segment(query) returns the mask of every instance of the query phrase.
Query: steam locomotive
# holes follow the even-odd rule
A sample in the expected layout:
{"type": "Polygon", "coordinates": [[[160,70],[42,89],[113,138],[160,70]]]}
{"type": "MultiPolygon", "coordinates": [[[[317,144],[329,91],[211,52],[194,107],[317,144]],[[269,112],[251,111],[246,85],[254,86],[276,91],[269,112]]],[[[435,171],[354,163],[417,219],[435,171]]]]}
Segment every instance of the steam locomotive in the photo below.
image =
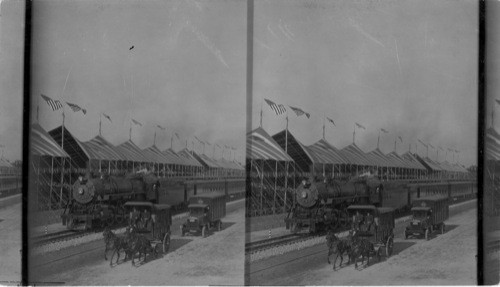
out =
{"type": "Polygon", "coordinates": [[[296,188],[294,196],[295,200],[292,208],[285,219],[286,228],[294,233],[307,228],[312,233],[318,232],[327,228],[338,228],[350,225],[350,219],[347,212],[347,207],[354,204],[359,205],[373,205],[377,207],[392,207],[397,213],[409,211],[413,200],[422,197],[432,195],[443,195],[449,197],[450,203],[476,197],[477,193],[474,183],[468,182],[447,182],[423,184],[411,184],[406,181],[399,180],[382,182],[377,176],[363,176],[353,178],[344,182],[332,179],[326,179],[319,181],[310,178],[306,179],[296,188]]]}
{"type": "Polygon", "coordinates": [[[70,229],[92,229],[99,227],[111,226],[122,223],[128,218],[123,205],[128,201],[145,201],[160,204],[166,204],[171,206],[171,210],[175,213],[184,211],[191,196],[203,193],[222,192],[226,193],[226,200],[234,200],[244,197],[244,179],[200,180],[180,181],[167,178],[159,178],[152,174],[140,174],[136,173],[125,176],[114,176],[104,175],[94,178],[79,177],[72,187],[71,192],[72,198],[68,203],[61,216],[63,225],[70,229]]]}
{"type": "Polygon", "coordinates": [[[98,178],[87,178],[81,177],[73,184],[72,191],[72,198],[61,215],[63,225],[66,225],[68,229],[75,229],[83,226],[84,229],[91,229],[97,226],[110,226],[121,223],[125,220],[126,216],[124,207],[124,203],[130,200],[139,201],[150,201],[154,203],[158,203],[160,182],[155,176],[149,175],[134,174],[126,177],[110,176],[104,175],[98,178]]]}

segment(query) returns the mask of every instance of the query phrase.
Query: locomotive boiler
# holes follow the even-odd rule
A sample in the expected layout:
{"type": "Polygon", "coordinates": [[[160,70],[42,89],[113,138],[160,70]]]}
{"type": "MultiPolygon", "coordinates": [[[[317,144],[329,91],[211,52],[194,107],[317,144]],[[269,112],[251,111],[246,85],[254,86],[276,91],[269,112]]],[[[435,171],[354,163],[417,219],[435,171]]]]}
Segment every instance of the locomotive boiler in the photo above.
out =
{"type": "Polygon", "coordinates": [[[110,176],[104,175],[98,178],[85,178],[81,177],[73,184],[71,192],[72,197],[61,216],[63,224],[69,229],[75,229],[81,227],[85,229],[91,229],[97,226],[110,226],[114,224],[123,222],[126,217],[125,210],[123,206],[125,202],[130,200],[139,201],[150,201],[157,204],[158,195],[159,181],[154,175],[135,174],[124,177],[110,176]]]}
{"type": "Polygon", "coordinates": [[[354,204],[367,204],[380,205],[383,194],[383,186],[378,178],[374,177],[357,177],[345,182],[329,179],[319,181],[311,179],[304,179],[295,191],[295,198],[293,207],[285,219],[286,228],[291,230],[291,232],[296,232],[308,228],[311,233],[317,232],[329,228],[336,228],[349,225],[349,218],[346,210],[349,205],[354,204]]]}

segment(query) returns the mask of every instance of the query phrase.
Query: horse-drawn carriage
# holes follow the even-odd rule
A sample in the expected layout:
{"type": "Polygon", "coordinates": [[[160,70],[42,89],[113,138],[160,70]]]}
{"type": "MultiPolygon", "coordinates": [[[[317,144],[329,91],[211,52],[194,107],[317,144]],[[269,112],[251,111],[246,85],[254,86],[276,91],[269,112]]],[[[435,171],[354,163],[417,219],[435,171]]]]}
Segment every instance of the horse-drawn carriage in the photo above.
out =
{"type": "Polygon", "coordinates": [[[394,213],[394,209],[390,208],[378,207],[371,205],[352,205],[347,208],[347,210],[352,219],[352,225],[355,236],[364,239],[373,244],[373,249],[369,255],[376,255],[380,262],[382,255],[385,255],[387,258],[391,256],[393,252],[395,219],[394,213]]]}
{"type": "Polygon", "coordinates": [[[170,246],[170,239],[171,233],[170,228],[172,224],[172,218],[170,208],[170,206],[165,204],[155,204],[150,202],[138,201],[129,201],[124,204],[124,206],[129,215],[129,223],[133,228],[135,233],[144,237],[149,240],[156,253],[167,253],[170,246]]]}

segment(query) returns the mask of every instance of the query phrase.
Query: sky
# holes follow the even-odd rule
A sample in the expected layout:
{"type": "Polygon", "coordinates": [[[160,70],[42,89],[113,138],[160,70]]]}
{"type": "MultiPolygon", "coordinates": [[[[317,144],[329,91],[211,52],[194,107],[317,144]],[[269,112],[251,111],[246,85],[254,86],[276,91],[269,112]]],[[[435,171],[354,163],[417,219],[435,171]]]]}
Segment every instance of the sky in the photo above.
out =
{"type": "Polygon", "coordinates": [[[24,2],[16,0],[0,1],[0,97],[2,100],[0,107],[0,155],[11,162],[22,158],[22,127],[23,99],[23,75],[24,31],[24,2]]]}
{"type": "MultiPolygon", "coordinates": [[[[102,124],[102,136],[116,146],[129,139],[129,130],[132,118],[143,125],[132,125],[132,140],[141,148],[152,146],[156,130],[156,145],[162,150],[169,148],[173,134],[178,133],[180,141],[174,136],[173,149],[177,151],[194,142],[197,151],[202,151],[203,146],[195,140],[194,136],[213,145],[205,145],[205,153],[210,156],[214,155],[214,144],[237,148],[235,158],[241,162],[244,156],[246,117],[246,2],[242,0],[134,1],[86,1],[40,0],[33,3],[32,104],[33,121],[36,121],[36,106],[40,107],[38,121],[43,128],[50,130],[62,124],[62,110],[53,111],[39,95],[43,94],[55,100],[76,104],[87,111],[86,116],[81,112],[74,112],[64,104],[65,125],[72,134],[81,141],[87,141],[98,135],[100,117],[102,124]],[[111,117],[111,122],[101,116],[102,112],[111,117]],[[157,125],[167,129],[162,131],[157,125]]],[[[221,158],[221,149],[216,147],[215,158],[221,158]]],[[[226,150],[225,159],[234,157],[226,150]]]]}
{"type": "MultiPolygon", "coordinates": [[[[458,161],[466,166],[476,164],[477,142],[477,71],[478,3],[471,0],[448,1],[400,0],[372,1],[268,0],[256,0],[254,27],[254,64],[252,126],[258,128],[261,106],[263,111],[263,128],[272,135],[286,127],[286,115],[277,116],[262,99],[269,99],[288,108],[289,130],[302,144],[309,145],[321,139],[324,116],[334,119],[336,127],[326,121],[326,139],[339,149],[352,143],[355,122],[364,126],[366,130],[356,129],[356,144],[366,152],[376,149],[379,132],[382,128],[390,132],[381,134],[380,149],[386,153],[394,151],[394,140],[401,135],[403,142],[397,141],[397,152],[401,154],[411,149],[426,157],[427,151],[417,140],[436,147],[457,149],[461,152],[455,156],[448,152],[447,161],[458,161]],[[310,118],[296,116],[288,106],[297,107],[311,114],[310,118]]],[[[429,158],[445,161],[446,152],[429,148],[429,158]]]]}

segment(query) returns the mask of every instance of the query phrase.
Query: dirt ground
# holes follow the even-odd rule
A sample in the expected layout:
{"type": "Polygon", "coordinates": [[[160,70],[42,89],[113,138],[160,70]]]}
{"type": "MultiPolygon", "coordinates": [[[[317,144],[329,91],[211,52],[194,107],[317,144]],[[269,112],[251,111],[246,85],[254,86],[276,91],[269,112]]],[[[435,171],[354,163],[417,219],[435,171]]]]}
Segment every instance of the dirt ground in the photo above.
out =
{"type": "MultiPolygon", "coordinates": [[[[198,236],[187,236],[191,241],[161,258],[146,263],[138,267],[133,267],[129,261],[110,268],[108,260],[55,275],[43,278],[44,282],[62,282],[66,285],[244,285],[244,232],[245,228],[244,215],[244,207],[234,212],[229,213],[223,220],[225,228],[219,232],[214,232],[205,239],[198,236]]],[[[181,239],[177,235],[171,239],[181,239]]]]}
{"type": "Polygon", "coordinates": [[[21,208],[21,204],[18,203],[13,205],[0,209],[0,259],[0,285],[17,285],[21,279],[21,219],[22,215],[21,208]]]}
{"type": "Polygon", "coordinates": [[[475,257],[477,253],[477,222],[476,209],[474,208],[449,218],[446,222],[449,229],[445,234],[436,236],[429,241],[418,239],[403,240],[401,234],[396,234],[395,249],[399,246],[405,246],[387,260],[377,263],[375,258],[374,264],[360,270],[355,270],[353,265],[343,266],[340,270],[332,271],[332,265],[327,265],[325,252],[319,252],[316,256],[291,264],[280,267],[281,270],[275,270],[264,278],[254,280],[251,284],[278,285],[476,285],[476,274],[477,263],[475,257]]]}

